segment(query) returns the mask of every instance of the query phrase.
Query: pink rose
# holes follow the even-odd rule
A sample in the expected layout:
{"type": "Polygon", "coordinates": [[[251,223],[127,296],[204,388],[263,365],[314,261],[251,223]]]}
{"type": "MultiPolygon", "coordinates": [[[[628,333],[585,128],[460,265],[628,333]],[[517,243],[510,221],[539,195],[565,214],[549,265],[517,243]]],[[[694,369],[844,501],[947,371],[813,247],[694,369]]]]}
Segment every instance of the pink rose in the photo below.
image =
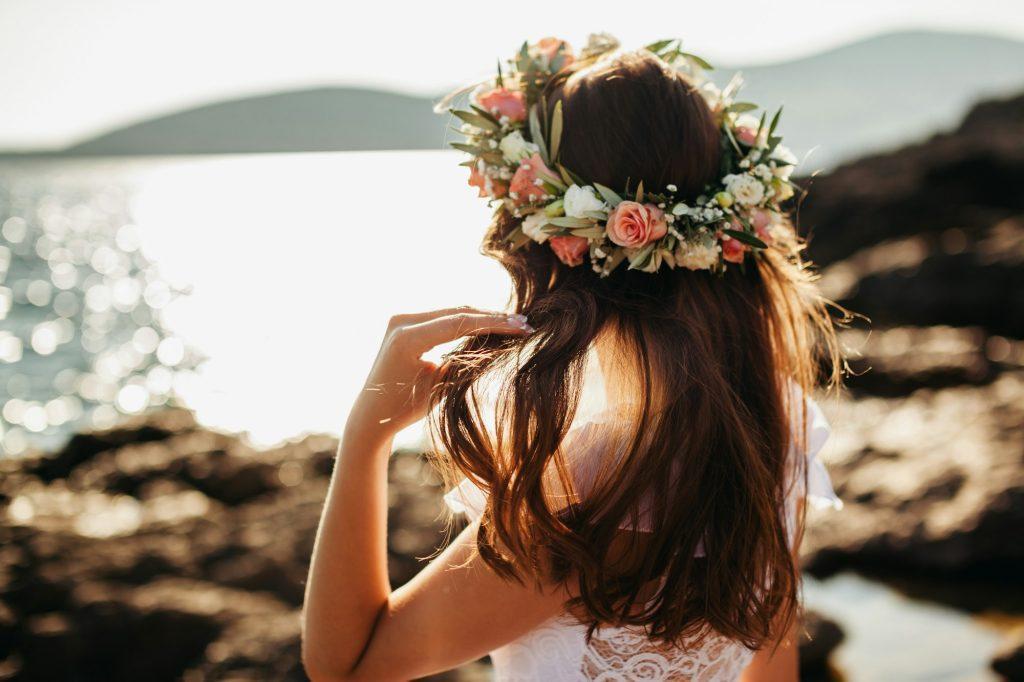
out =
{"type": "Polygon", "coordinates": [[[657,240],[663,237],[667,231],[667,225],[663,211],[653,204],[642,204],[632,201],[621,201],[609,215],[606,228],[609,239],[617,245],[628,248],[636,248],[657,240]]]}
{"type": "Polygon", "coordinates": [[[762,208],[754,208],[750,214],[750,220],[758,237],[766,244],[770,244],[772,239],[769,229],[773,221],[773,216],[770,211],[762,208]]]}
{"type": "Polygon", "coordinates": [[[589,244],[586,238],[575,236],[557,236],[550,238],[549,243],[559,260],[568,266],[574,267],[582,264],[584,255],[589,251],[589,244]]]}
{"type": "Polygon", "coordinates": [[[548,192],[545,188],[537,185],[536,181],[541,173],[553,177],[557,177],[544,163],[537,152],[522,162],[514,174],[510,184],[510,191],[515,194],[514,202],[521,205],[541,198],[548,192]]]}
{"type": "Polygon", "coordinates": [[[500,117],[505,116],[512,122],[524,121],[527,115],[525,95],[520,91],[499,87],[491,90],[477,97],[477,102],[480,107],[500,117]]]}
{"type": "Polygon", "coordinates": [[[536,45],[537,50],[550,61],[554,59],[558,54],[560,47],[562,50],[563,59],[562,68],[566,67],[574,63],[575,59],[570,45],[563,40],[552,37],[547,37],[540,40],[536,45]]]}
{"type": "Polygon", "coordinates": [[[741,126],[734,129],[733,134],[739,142],[747,146],[754,146],[757,139],[757,130],[745,126],[741,126]]]}
{"type": "Polygon", "coordinates": [[[468,184],[479,188],[479,197],[486,197],[500,198],[506,195],[507,187],[503,182],[488,179],[475,166],[471,168],[468,184]]]}

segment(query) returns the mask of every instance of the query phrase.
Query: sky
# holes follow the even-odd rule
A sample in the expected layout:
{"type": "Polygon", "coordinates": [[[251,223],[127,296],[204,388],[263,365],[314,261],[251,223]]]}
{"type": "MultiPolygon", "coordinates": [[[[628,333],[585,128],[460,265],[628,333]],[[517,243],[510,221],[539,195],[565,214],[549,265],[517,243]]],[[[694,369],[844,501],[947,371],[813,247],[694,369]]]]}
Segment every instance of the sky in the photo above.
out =
{"type": "Polygon", "coordinates": [[[522,41],[554,34],[581,45],[589,32],[611,31],[628,46],[679,35],[690,50],[723,65],[745,65],[790,60],[882,32],[913,29],[981,32],[1024,39],[1024,4],[1019,0],[815,0],[703,2],[576,2],[519,0],[514,6],[495,3],[371,2],[292,0],[286,3],[227,0],[0,0],[0,149],[58,148],[140,119],[222,99],[319,85],[364,85],[432,95],[490,72],[497,57],[508,56],[522,41]]]}

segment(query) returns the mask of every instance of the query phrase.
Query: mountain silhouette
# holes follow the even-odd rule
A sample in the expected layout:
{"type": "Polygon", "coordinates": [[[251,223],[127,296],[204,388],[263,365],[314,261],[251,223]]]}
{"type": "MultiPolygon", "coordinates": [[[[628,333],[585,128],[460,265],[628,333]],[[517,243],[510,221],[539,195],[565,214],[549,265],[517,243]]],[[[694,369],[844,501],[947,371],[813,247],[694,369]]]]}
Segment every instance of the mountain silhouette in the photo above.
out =
{"type": "MultiPolygon", "coordinates": [[[[741,69],[747,83],[739,99],[749,99],[770,109],[785,105],[782,129],[787,142],[801,157],[815,149],[804,170],[831,166],[840,161],[902,143],[923,139],[937,130],[952,128],[976,100],[1024,90],[1024,42],[987,35],[928,32],[888,33],[797,60],[741,69]]],[[[432,113],[433,99],[363,88],[323,87],[217,102],[135,123],[86,140],[59,151],[40,154],[8,154],[6,158],[32,156],[102,156],[414,149],[440,149],[453,133],[446,130],[450,118],[432,113]]],[[[713,74],[722,85],[737,69],[722,68],[713,74]]]]}

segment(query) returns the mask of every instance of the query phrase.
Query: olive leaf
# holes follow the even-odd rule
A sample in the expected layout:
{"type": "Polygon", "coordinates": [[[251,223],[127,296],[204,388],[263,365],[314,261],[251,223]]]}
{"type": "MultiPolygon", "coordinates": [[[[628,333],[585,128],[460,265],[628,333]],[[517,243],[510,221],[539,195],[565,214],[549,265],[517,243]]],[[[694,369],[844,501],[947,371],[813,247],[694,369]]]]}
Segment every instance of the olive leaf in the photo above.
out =
{"type": "Polygon", "coordinates": [[[593,227],[572,229],[571,231],[574,236],[582,237],[590,239],[598,239],[604,237],[604,228],[599,226],[591,226],[593,227]]]}
{"type": "Polygon", "coordinates": [[[727,235],[745,244],[758,248],[763,249],[767,248],[767,244],[757,237],[746,232],[730,229],[723,229],[722,233],[727,235]]]}
{"type": "Polygon", "coordinates": [[[645,49],[656,54],[658,54],[674,43],[676,39],[663,39],[665,40],[660,40],[645,46],[645,49]]]}
{"type": "Polygon", "coordinates": [[[508,234],[506,240],[512,244],[513,249],[519,248],[531,240],[530,237],[523,232],[521,226],[518,226],[508,234]]]}
{"type": "Polygon", "coordinates": [[[635,201],[639,203],[643,201],[644,191],[643,181],[641,180],[638,184],[635,195],[635,201]]]}
{"type": "Polygon", "coordinates": [[[470,104],[471,109],[488,120],[492,122],[500,127],[500,123],[497,117],[493,114],[478,106],[474,104],[470,104]]]}
{"type": "Polygon", "coordinates": [[[757,105],[749,102],[737,102],[730,105],[727,109],[731,112],[738,113],[743,113],[755,110],[759,107],[757,105]]]}
{"type": "Polygon", "coordinates": [[[594,226],[594,221],[590,219],[572,217],[568,216],[550,218],[548,222],[551,224],[561,227],[572,228],[585,228],[594,226]]]}
{"type": "Polygon", "coordinates": [[[563,178],[568,177],[567,185],[575,184],[581,186],[585,184],[581,178],[563,165],[558,164],[558,169],[563,178]]]}
{"type": "Polygon", "coordinates": [[[623,200],[616,192],[601,184],[596,182],[592,184],[595,188],[609,205],[613,207],[618,206],[623,200]]]}
{"type": "Polygon", "coordinates": [[[536,104],[530,107],[529,117],[529,125],[532,142],[538,146],[541,158],[546,165],[550,164],[550,159],[543,135],[538,114],[538,108],[536,104]]]}
{"type": "Polygon", "coordinates": [[[692,61],[699,65],[702,68],[709,71],[714,70],[713,66],[705,60],[698,56],[690,53],[685,52],[681,52],[681,55],[687,59],[692,61]]]}
{"type": "Polygon", "coordinates": [[[556,104],[553,112],[550,130],[550,155],[552,162],[557,161],[563,125],[562,100],[559,100],[556,104]]]}
{"type": "Polygon", "coordinates": [[[494,132],[500,131],[500,125],[493,121],[477,113],[461,110],[451,109],[450,113],[467,123],[476,127],[494,132]]]}
{"type": "Polygon", "coordinates": [[[774,116],[770,124],[768,132],[769,136],[773,135],[780,118],[783,108],[781,105],[780,107],[774,116]]]}

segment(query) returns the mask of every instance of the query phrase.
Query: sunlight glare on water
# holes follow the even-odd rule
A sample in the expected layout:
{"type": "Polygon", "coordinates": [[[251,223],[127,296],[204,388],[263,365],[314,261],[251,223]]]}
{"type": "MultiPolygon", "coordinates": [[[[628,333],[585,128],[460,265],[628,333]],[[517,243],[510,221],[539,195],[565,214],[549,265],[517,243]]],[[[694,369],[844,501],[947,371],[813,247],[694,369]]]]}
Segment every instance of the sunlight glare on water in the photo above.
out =
{"type": "Polygon", "coordinates": [[[164,310],[164,322],[179,338],[208,359],[176,389],[203,422],[227,430],[247,431],[256,443],[267,444],[308,431],[337,432],[373,360],[389,315],[465,304],[500,310],[508,298],[508,279],[499,265],[478,253],[491,211],[466,184],[466,172],[453,152],[384,152],[213,158],[154,166],[141,174],[131,208],[144,254],[158,264],[170,285],[189,289],[191,294],[173,299],[164,310]]]}

